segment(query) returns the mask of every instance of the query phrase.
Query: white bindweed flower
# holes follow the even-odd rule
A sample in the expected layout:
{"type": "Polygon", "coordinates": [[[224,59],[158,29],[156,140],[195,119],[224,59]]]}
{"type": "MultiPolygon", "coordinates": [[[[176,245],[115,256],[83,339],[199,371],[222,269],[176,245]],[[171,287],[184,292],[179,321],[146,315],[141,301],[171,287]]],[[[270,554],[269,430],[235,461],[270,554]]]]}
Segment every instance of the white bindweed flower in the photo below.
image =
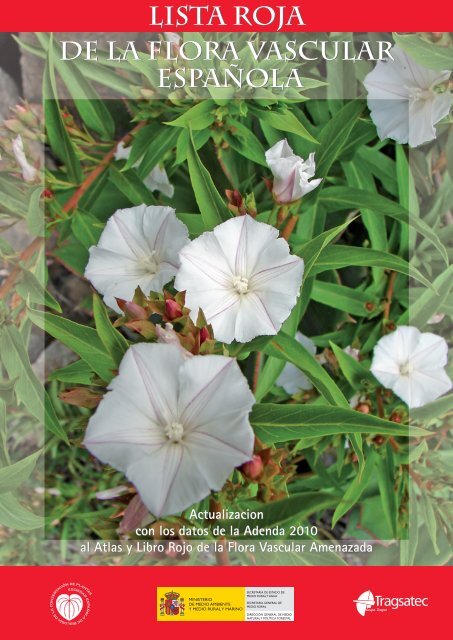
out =
{"type": "MultiPolygon", "coordinates": [[[[277,385],[282,387],[287,393],[292,395],[302,390],[310,390],[314,387],[308,377],[297,367],[291,363],[287,363],[276,382],[277,385]]],[[[297,341],[305,347],[311,354],[316,355],[316,346],[311,339],[297,331],[296,336],[297,341]]]]}
{"type": "MultiPolygon", "coordinates": [[[[174,187],[170,182],[165,168],[158,165],[157,164],[143,181],[144,183],[150,191],[158,191],[169,198],[172,198],[174,194],[174,187]]],[[[114,156],[115,160],[127,160],[130,155],[132,147],[125,147],[124,143],[120,142],[118,145],[114,156]]],[[[140,164],[138,160],[133,166],[136,167],[140,164]]]]}
{"type": "Polygon", "coordinates": [[[200,308],[204,312],[207,322],[211,324],[217,340],[229,343],[233,341],[247,342],[260,335],[273,335],[277,333],[296,302],[301,287],[304,265],[303,260],[289,253],[289,246],[285,239],[278,238],[278,231],[272,226],[257,221],[248,215],[231,219],[219,225],[211,232],[206,232],[183,248],[180,254],[181,265],[175,281],[176,290],[186,291],[185,305],[191,310],[191,317],[195,322],[200,308]]]}
{"type": "Polygon", "coordinates": [[[392,390],[399,397],[407,403],[410,408],[420,407],[434,400],[451,389],[452,383],[444,369],[447,363],[448,347],[446,341],[441,337],[431,333],[421,333],[416,327],[400,326],[393,332],[380,339],[375,347],[371,367],[372,373],[382,385],[392,390]]]}
{"type": "Polygon", "coordinates": [[[105,304],[119,312],[115,298],[131,301],[138,286],[147,295],[151,292],[162,292],[164,286],[175,276],[179,266],[179,251],[188,241],[188,231],[186,226],[178,220],[173,209],[169,207],[141,205],[116,211],[109,219],[97,245],[90,248],[90,256],[84,275],[104,297],[105,304]]]}
{"type": "Polygon", "coordinates": [[[235,359],[217,355],[195,356],[186,360],[177,347],[171,345],[142,343],[130,347],[121,363],[118,376],[110,383],[108,392],[89,421],[84,443],[90,452],[102,461],[123,472],[136,487],[144,503],[154,516],[159,517],[178,513],[209,495],[210,491],[219,491],[234,468],[250,460],[253,454],[254,434],[249,422],[248,415],[254,403],[254,398],[235,359]]]}
{"type": "Polygon", "coordinates": [[[408,143],[412,147],[416,147],[436,137],[435,125],[448,114],[453,103],[453,95],[448,91],[439,91],[435,88],[448,81],[451,71],[437,71],[428,69],[415,62],[411,57],[395,45],[390,52],[394,60],[378,61],[374,69],[363,80],[368,93],[368,105],[380,139],[391,138],[400,143],[408,143]]]}
{"type": "Polygon", "coordinates": [[[273,194],[276,201],[283,204],[290,203],[299,199],[313,190],[321,183],[322,179],[311,180],[315,174],[315,166],[314,153],[310,154],[308,160],[303,160],[300,156],[295,155],[287,140],[283,139],[278,142],[265,153],[266,161],[271,170],[274,177],[273,186],[273,194]]]}
{"type": "Polygon", "coordinates": [[[37,169],[29,163],[27,159],[24,151],[24,147],[22,138],[19,134],[12,142],[12,148],[15,158],[21,169],[22,173],[23,180],[27,182],[32,182],[35,180],[37,173],[37,169]]]}

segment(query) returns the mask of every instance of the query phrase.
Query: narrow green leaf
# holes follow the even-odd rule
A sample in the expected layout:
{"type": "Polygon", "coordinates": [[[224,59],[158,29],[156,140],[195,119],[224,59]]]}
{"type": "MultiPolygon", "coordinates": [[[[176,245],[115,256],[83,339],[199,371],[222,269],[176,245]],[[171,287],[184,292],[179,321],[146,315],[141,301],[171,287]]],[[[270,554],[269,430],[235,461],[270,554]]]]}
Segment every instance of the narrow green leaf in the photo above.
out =
{"type": "Polygon", "coordinates": [[[403,224],[407,224],[413,228],[436,247],[447,264],[448,258],[446,250],[435,231],[422,220],[414,216],[410,216],[408,211],[395,202],[379,194],[366,191],[348,186],[331,186],[323,189],[320,193],[319,198],[325,203],[329,202],[335,205],[335,210],[348,209],[354,210],[359,209],[366,209],[371,210],[377,215],[386,215],[394,219],[403,224]]]}
{"type": "Polygon", "coordinates": [[[214,121],[215,117],[213,111],[216,106],[213,100],[202,100],[202,101],[186,110],[184,113],[174,120],[163,124],[176,127],[185,127],[189,128],[193,131],[201,130],[209,127],[214,121]]]}
{"type": "Polygon", "coordinates": [[[287,108],[283,108],[279,110],[266,110],[260,109],[255,111],[256,114],[261,121],[277,130],[296,134],[309,141],[317,145],[317,140],[312,136],[294,114],[294,113],[287,108]]]}
{"type": "Polygon", "coordinates": [[[334,283],[318,280],[314,282],[312,293],[312,299],[320,303],[359,317],[369,317],[376,313],[379,308],[379,299],[371,294],[348,287],[334,283]]]}
{"type": "Polygon", "coordinates": [[[335,244],[337,245],[329,246],[322,250],[321,254],[312,268],[312,275],[317,274],[334,269],[339,269],[352,266],[361,266],[368,267],[377,266],[396,271],[409,276],[422,283],[428,287],[433,288],[430,282],[414,267],[399,256],[367,248],[335,244]]]}
{"type": "Polygon", "coordinates": [[[340,406],[349,407],[348,401],[332,379],[311,353],[310,353],[295,339],[282,333],[280,333],[266,345],[264,351],[269,355],[276,357],[282,358],[288,362],[291,362],[308,376],[314,386],[329,403],[340,406]]]}
{"type": "Polygon", "coordinates": [[[348,487],[343,497],[335,510],[332,520],[332,527],[334,527],[340,518],[352,508],[357,503],[372,477],[376,466],[377,456],[374,450],[370,449],[366,455],[366,459],[362,475],[356,475],[348,487]]]}
{"type": "Polygon", "coordinates": [[[92,368],[87,363],[82,360],[78,360],[60,369],[53,371],[49,376],[49,380],[58,380],[63,382],[67,382],[75,384],[81,384],[90,385],[94,374],[92,368]]]}
{"type": "Polygon", "coordinates": [[[8,493],[15,490],[30,477],[31,474],[42,451],[40,450],[15,463],[0,469],[0,494],[8,493]]]}
{"type": "Polygon", "coordinates": [[[191,135],[188,150],[188,164],[190,176],[196,199],[206,230],[211,230],[216,226],[232,216],[216,188],[209,173],[202,164],[194,145],[192,136],[191,135]]]}
{"type": "MultiPolygon", "coordinates": [[[[15,387],[16,394],[19,400],[38,421],[45,424],[47,428],[60,438],[67,442],[67,437],[56,415],[49,397],[32,370],[27,353],[18,329],[13,325],[4,325],[0,334],[2,362],[11,379],[17,379],[15,387]]],[[[30,312],[31,315],[37,312],[30,312]]]]}
{"type": "MultiPolygon", "coordinates": [[[[409,427],[379,418],[375,416],[355,411],[350,408],[314,405],[282,404],[272,404],[262,403],[254,406],[250,417],[250,421],[257,436],[264,442],[269,444],[294,440],[303,440],[315,437],[355,434],[393,436],[409,437],[409,427]]],[[[411,435],[420,436],[429,434],[424,430],[411,427],[411,435]]]]}
{"type": "Polygon", "coordinates": [[[369,370],[365,368],[362,364],[346,353],[334,343],[330,342],[330,345],[338,362],[339,367],[351,386],[356,391],[363,390],[367,390],[376,386],[376,380],[369,370]]]}
{"type": "Polygon", "coordinates": [[[44,313],[36,311],[32,311],[29,316],[32,322],[54,337],[80,356],[104,381],[109,382],[113,376],[113,372],[116,368],[116,364],[104,346],[95,329],[81,325],[69,320],[51,313],[44,313]]]}
{"type": "Polygon", "coordinates": [[[11,494],[7,493],[0,496],[0,524],[12,529],[27,531],[43,527],[44,523],[44,519],[36,515],[30,511],[24,508],[18,500],[11,494]]]}
{"type": "Polygon", "coordinates": [[[93,310],[96,327],[97,332],[104,346],[118,367],[129,346],[127,341],[117,328],[113,327],[109,317],[105,306],[97,294],[93,294],[93,310]]]}
{"type": "Polygon", "coordinates": [[[437,312],[447,299],[453,286],[453,265],[451,265],[435,279],[433,283],[434,291],[431,289],[427,289],[411,303],[410,307],[403,313],[399,320],[399,324],[410,324],[421,329],[424,328],[429,319],[437,312]]]}
{"type": "Polygon", "coordinates": [[[415,34],[405,35],[394,33],[393,36],[395,43],[401,47],[406,53],[422,66],[440,71],[453,69],[453,51],[451,47],[440,46],[425,40],[421,37],[415,34]]]}
{"type": "Polygon", "coordinates": [[[83,178],[80,162],[78,158],[73,144],[67,132],[61,115],[59,102],[57,96],[53,58],[53,47],[49,47],[43,79],[43,89],[44,109],[46,129],[50,145],[57,156],[66,167],[69,179],[76,184],[79,184],[83,178]]]}

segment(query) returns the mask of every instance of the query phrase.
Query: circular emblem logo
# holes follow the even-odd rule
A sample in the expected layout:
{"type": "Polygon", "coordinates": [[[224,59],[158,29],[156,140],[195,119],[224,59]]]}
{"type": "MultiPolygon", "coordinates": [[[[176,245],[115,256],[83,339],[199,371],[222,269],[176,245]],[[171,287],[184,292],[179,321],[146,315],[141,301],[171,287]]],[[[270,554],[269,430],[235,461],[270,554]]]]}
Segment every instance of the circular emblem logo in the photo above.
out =
{"type": "Polygon", "coordinates": [[[50,600],[50,607],[53,617],[61,623],[67,625],[77,625],[84,621],[90,611],[90,602],[91,592],[87,587],[76,582],[68,582],[59,586],[52,594],[50,600]]]}

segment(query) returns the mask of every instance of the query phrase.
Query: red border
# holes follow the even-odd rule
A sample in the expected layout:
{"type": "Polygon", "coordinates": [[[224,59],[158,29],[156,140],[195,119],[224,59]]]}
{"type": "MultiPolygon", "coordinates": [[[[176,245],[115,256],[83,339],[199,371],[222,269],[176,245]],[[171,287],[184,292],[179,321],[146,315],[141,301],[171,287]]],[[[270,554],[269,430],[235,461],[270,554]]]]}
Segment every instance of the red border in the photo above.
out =
{"type": "Polygon", "coordinates": [[[282,2],[275,0],[218,0],[211,2],[204,0],[165,1],[161,0],[135,0],[132,5],[108,0],[79,0],[73,3],[68,0],[24,0],[17,2],[3,2],[1,21],[2,31],[55,31],[78,32],[84,31],[119,32],[192,31],[276,31],[276,25],[254,29],[248,26],[232,27],[235,5],[250,7],[251,11],[258,6],[300,6],[305,27],[283,29],[289,31],[326,32],[381,32],[400,31],[404,32],[421,31],[449,31],[453,26],[451,1],[439,0],[433,9],[425,5],[415,3],[411,0],[381,0],[375,3],[368,0],[332,0],[296,2],[282,2]],[[150,26],[150,6],[169,6],[177,7],[186,5],[219,6],[229,24],[223,28],[217,25],[200,27],[192,21],[180,28],[168,27],[157,29],[150,26]]]}
{"type": "Polygon", "coordinates": [[[440,633],[448,633],[450,613],[449,590],[451,579],[447,567],[160,567],[116,567],[0,567],[0,599],[2,615],[2,632],[5,638],[19,638],[36,637],[36,632],[47,640],[71,638],[95,639],[146,638],[212,638],[226,640],[245,638],[337,638],[350,640],[397,639],[411,636],[415,638],[436,637],[440,633]],[[295,586],[295,622],[275,623],[230,622],[172,623],[163,625],[156,621],[156,587],[170,585],[177,587],[192,586],[230,586],[295,586]],[[49,604],[52,592],[62,584],[69,581],[81,583],[92,592],[90,613],[80,625],[70,627],[62,625],[52,617],[49,604]],[[357,612],[353,601],[367,589],[387,597],[429,597],[428,608],[401,608],[393,611],[368,613],[362,618],[357,612]]]}

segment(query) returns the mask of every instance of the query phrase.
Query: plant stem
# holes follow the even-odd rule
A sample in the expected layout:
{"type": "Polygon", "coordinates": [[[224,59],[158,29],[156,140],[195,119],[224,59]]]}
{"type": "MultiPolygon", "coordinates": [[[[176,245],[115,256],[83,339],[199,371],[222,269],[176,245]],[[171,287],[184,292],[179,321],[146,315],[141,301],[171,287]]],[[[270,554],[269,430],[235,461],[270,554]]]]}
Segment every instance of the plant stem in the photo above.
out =
{"type": "Polygon", "coordinates": [[[397,273],[395,271],[391,271],[388,282],[387,290],[385,298],[385,304],[383,312],[383,317],[385,321],[389,321],[391,303],[393,298],[394,286],[397,273]]]}

